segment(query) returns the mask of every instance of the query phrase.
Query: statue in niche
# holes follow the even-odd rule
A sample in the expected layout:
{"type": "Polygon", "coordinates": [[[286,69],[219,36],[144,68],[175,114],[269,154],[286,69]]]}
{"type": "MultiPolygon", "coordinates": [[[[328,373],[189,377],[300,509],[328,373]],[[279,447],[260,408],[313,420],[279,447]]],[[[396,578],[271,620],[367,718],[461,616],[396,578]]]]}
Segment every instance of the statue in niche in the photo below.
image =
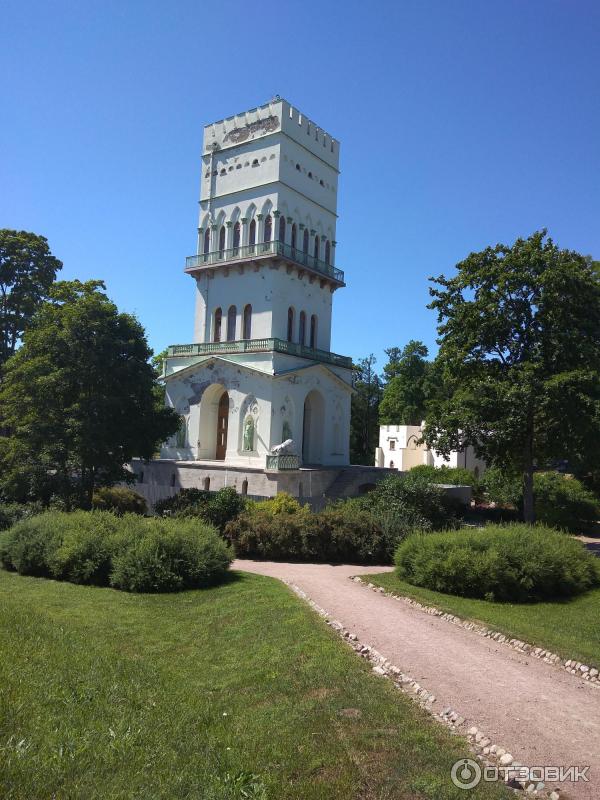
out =
{"type": "Polygon", "coordinates": [[[244,423],[243,436],[243,451],[254,451],[254,441],[255,425],[254,420],[251,416],[247,416],[244,423]]]}
{"type": "Polygon", "coordinates": [[[292,439],[292,433],[291,426],[288,420],[284,420],[282,430],[282,442],[287,440],[292,439]]]}

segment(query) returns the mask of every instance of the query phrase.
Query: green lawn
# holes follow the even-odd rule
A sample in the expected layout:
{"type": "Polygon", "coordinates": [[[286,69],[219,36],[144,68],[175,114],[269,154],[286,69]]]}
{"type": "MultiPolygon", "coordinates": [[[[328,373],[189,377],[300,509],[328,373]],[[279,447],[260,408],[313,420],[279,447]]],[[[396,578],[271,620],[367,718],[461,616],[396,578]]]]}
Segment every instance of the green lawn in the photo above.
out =
{"type": "Polygon", "coordinates": [[[406,596],[464,618],[482,622],[487,626],[508,635],[542,647],[565,657],[579,660],[586,664],[600,668],[600,588],[568,601],[521,604],[497,603],[454,596],[414,586],[401,580],[393,573],[360,576],[365,580],[397,594],[406,596]]]}
{"type": "MultiPolygon", "coordinates": [[[[276,580],[245,574],[218,588],[172,595],[140,595],[24,577],[0,571],[0,796],[5,800],[154,800],[242,798],[405,799],[464,800],[464,794],[449,781],[450,765],[466,752],[465,745],[384,680],[371,675],[369,666],[348,649],[311,609],[276,580]]],[[[479,798],[508,798],[504,788],[488,785],[469,796],[479,798]]]]}

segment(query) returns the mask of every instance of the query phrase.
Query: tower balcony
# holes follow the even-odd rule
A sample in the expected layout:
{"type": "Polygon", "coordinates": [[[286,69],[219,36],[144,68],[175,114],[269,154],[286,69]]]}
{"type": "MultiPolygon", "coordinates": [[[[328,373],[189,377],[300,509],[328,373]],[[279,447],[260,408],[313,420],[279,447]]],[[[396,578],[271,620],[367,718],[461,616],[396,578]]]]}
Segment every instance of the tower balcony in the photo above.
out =
{"type": "Polygon", "coordinates": [[[349,369],[352,369],[352,359],[348,357],[276,338],[265,338],[263,339],[256,339],[176,345],[169,346],[167,357],[203,356],[269,352],[278,352],[349,369]]]}
{"type": "Polygon", "coordinates": [[[185,272],[192,275],[198,275],[204,270],[224,266],[234,265],[240,262],[261,263],[259,261],[279,258],[294,265],[300,270],[306,270],[332,282],[337,287],[345,285],[344,275],[343,271],[311,255],[280,241],[272,241],[226,249],[190,256],[186,258],[185,272]]]}

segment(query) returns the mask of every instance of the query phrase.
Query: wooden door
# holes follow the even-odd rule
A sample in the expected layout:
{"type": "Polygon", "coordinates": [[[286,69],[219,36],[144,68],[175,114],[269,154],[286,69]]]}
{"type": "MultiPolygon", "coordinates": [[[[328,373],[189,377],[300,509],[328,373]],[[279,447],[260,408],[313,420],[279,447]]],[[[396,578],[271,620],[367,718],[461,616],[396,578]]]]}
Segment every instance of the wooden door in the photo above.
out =
{"type": "Polygon", "coordinates": [[[216,460],[225,460],[227,445],[228,419],[229,413],[229,397],[227,392],[224,392],[220,399],[218,408],[217,429],[216,456],[216,460]]]}

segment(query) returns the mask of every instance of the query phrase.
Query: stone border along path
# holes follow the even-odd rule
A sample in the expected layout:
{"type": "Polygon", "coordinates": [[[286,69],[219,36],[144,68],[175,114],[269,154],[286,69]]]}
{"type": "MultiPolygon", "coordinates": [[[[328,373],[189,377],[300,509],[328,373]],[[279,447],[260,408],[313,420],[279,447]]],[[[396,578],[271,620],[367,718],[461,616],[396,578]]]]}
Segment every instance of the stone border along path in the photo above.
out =
{"type": "Polygon", "coordinates": [[[425,613],[439,617],[444,620],[506,645],[522,653],[541,659],[545,662],[562,668],[571,674],[581,677],[600,689],[600,672],[597,668],[588,666],[574,659],[563,659],[558,655],[542,648],[508,636],[478,623],[469,621],[433,606],[428,606],[407,596],[399,595],[388,591],[371,583],[365,583],[359,575],[349,576],[353,581],[361,584],[374,591],[397,600],[407,603],[425,613]]]}
{"type": "Polygon", "coordinates": [[[525,788],[528,795],[577,800],[598,800],[600,796],[600,694],[592,683],[518,649],[514,649],[457,624],[448,626],[446,619],[376,591],[366,591],[368,584],[348,579],[360,573],[390,572],[390,567],[358,567],[354,565],[298,564],[237,560],[232,568],[278,578],[304,598],[352,648],[373,665],[375,674],[391,680],[455,733],[466,736],[471,747],[483,763],[498,764],[518,763],[533,767],[589,767],[589,782],[544,785],[529,783],[525,788]]]}

